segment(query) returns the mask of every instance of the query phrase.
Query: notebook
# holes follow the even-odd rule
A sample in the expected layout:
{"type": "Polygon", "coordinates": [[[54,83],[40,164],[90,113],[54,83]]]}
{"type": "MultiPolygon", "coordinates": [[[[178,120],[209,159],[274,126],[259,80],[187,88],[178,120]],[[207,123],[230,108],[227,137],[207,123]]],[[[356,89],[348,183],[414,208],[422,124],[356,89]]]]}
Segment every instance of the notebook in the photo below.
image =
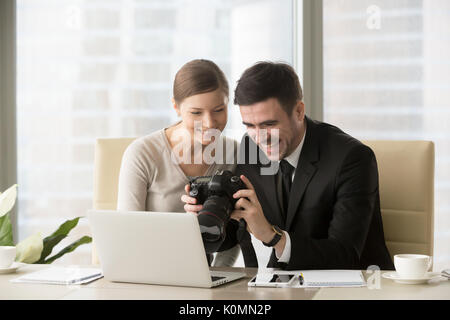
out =
{"type": "Polygon", "coordinates": [[[304,282],[303,281],[303,285],[299,285],[299,287],[359,287],[366,286],[366,282],[362,273],[360,270],[308,270],[306,271],[297,271],[299,274],[302,273],[304,282]]]}
{"type": "Polygon", "coordinates": [[[89,268],[67,267],[51,267],[39,271],[33,272],[11,280],[9,281],[16,283],[35,283],[50,284],[71,285],[84,284],[103,277],[101,269],[97,268],[89,268]]]}

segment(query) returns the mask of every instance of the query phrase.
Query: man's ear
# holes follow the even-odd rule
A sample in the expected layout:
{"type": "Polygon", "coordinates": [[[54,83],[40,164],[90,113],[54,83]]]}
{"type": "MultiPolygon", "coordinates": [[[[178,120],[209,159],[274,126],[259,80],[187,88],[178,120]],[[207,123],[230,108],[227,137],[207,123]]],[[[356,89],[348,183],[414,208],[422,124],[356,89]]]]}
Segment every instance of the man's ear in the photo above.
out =
{"type": "Polygon", "coordinates": [[[296,117],[299,121],[303,121],[305,116],[305,104],[302,102],[304,101],[299,100],[296,104],[294,108],[294,113],[296,117]]]}
{"type": "Polygon", "coordinates": [[[173,107],[178,116],[181,116],[181,112],[179,107],[175,100],[174,99],[173,97],[171,100],[171,102],[173,107]]]}

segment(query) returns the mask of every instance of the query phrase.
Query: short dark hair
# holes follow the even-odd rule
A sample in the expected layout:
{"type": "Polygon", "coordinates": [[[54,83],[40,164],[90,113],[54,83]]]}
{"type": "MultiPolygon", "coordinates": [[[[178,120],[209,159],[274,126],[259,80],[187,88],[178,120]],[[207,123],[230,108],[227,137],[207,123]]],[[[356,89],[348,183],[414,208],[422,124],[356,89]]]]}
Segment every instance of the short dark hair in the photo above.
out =
{"type": "Polygon", "coordinates": [[[176,103],[180,103],[187,98],[194,95],[213,91],[220,89],[228,99],[229,89],[227,80],[222,70],[212,61],[204,59],[197,59],[189,62],[182,66],[180,70],[176,74],[173,86],[173,96],[176,103]]]}
{"type": "Polygon", "coordinates": [[[302,90],[299,79],[294,69],[289,64],[278,62],[271,62],[263,61],[255,64],[251,67],[245,70],[238,82],[235,90],[234,105],[250,105],[271,98],[276,98],[284,110],[290,115],[296,103],[303,98],[302,90]]]}

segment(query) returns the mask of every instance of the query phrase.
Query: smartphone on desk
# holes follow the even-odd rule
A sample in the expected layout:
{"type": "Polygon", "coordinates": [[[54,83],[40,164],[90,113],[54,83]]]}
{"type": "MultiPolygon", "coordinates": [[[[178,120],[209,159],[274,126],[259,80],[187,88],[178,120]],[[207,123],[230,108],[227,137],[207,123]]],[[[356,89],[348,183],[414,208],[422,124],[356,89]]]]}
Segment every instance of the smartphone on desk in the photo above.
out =
{"type": "Polygon", "coordinates": [[[265,287],[290,287],[295,279],[295,274],[259,274],[254,277],[248,282],[248,286],[253,286],[258,287],[256,286],[265,287]]]}

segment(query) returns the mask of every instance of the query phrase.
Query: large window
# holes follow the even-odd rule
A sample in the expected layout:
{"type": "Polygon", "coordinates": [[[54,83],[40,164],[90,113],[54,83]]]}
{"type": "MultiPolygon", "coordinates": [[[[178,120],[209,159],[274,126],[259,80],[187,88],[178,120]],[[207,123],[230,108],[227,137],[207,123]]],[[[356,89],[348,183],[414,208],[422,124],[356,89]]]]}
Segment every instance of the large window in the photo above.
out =
{"type": "MultiPolygon", "coordinates": [[[[292,1],[198,0],[194,1],[180,0],[141,1],[137,0],[49,0],[33,1],[17,0],[17,98],[19,213],[19,240],[39,230],[45,237],[66,219],[85,215],[92,205],[94,141],[99,137],[141,136],[173,123],[177,118],[170,104],[172,83],[175,72],[186,62],[195,58],[212,59],[225,71],[232,90],[242,71],[260,59],[282,60],[292,64],[292,1]]],[[[229,107],[229,121],[225,134],[239,140],[244,130],[237,107],[233,106],[231,95],[229,107]]],[[[56,263],[90,263],[90,245],[84,245],[75,252],[60,259],[56,263]]],[[[82,221],[68,242],[90,232],[86,221],[82,221]]]]}
{"type": "MultiPolygon", "coordinates": [[[[143,136],[178,120],[170,104],[172,83],[175,72],[186,62],[197,57],[214,60],[226,72],[231,88],[228,125],[225,134],[239,140],[244,131],[237,107],[233,106],[233,90],[243,70],[259,60],[277,60],[293,64],[301,59],[301,21],[295,21],[295,8],[301,7],[301,0],[225,0],[45,0],[35,1],[17,0],[17,116],[19,207],[19,240],[39,230],[45,236],[65,219],[84,215],[92,205],[93,159],[95,137],[143,136]]],[[[426,139],[436,142],[435,267],[450,264],[450,169],[450,105],[450,1],[444,0],[323,0],[324,121],[332,123],[360,139],[426,139]]],[[[86,245],[56,263],[90,263],[90,246],[86,245]]],[[[258,241],[254,243],[261,257],[260,266],[265,265],[270,251],[258,241]]],[[[90,232],[86,221],[82,221],[70,241],[90,232]]]]}
{"type": "Polygon", "coordinates": [[[440,270],[450,263],[450,129],[450,2],[445,0],[324,0],[323,24],[324,32],[323,50],[324,54],[324,120],[337,125],[359,139],[384,139],[431,140],[435,142],[436,165],[435,170],[435,233],[434,262],[435,270],[440,270]]]}

